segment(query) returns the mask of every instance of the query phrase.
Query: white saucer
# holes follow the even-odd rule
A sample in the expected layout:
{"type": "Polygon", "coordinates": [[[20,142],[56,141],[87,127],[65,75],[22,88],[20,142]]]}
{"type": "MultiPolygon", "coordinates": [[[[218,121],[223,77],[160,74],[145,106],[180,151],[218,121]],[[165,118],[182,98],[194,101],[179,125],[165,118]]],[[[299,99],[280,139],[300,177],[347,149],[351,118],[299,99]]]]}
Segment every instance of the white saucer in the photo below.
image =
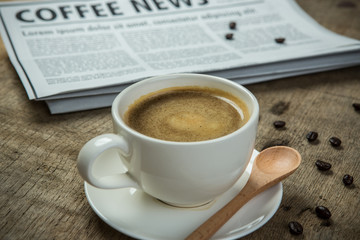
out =
{"type": "MultiPolygon", "coordinates": [[[[143,239],[166,240],[176,240],[183,239],[188,235],[219,209],[232,199],[241,189],[247,181],[250,175],[253,161],[258,152],[255,149],[250,163],[243,175],[232,188],[210,203],[204,206],[195,208],[178,208],[167,205],[151,197],[140,190],[131,188],[111,190],[98,189],[85,182],[85,193],[89,203],[97,215],[110,226],[119,231],[134,238],[143,239]]],[[[242,208],[214,235],[212,239],[235,239],[249,234],[263,226],[275,213],[279,207],[281,202],[283,191],[281,182],[280,183],[260,194],[250,201],[242,208]]]]}

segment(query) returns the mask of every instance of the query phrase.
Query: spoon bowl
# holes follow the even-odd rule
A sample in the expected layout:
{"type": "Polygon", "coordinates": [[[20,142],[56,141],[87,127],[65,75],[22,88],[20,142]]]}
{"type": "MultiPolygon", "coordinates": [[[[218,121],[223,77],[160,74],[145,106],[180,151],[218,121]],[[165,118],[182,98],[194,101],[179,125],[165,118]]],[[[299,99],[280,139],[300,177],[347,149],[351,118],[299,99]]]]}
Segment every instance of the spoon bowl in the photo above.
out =
{"type": "Polygon", "coordinates": [[[281,146],[274,147],[268,148],[262,151],[257,157],[253,165],[260,171],[264,173],[274,175],[278,174],[281,175],[286,174],[290,175],[294,171],[295,171],[300,164],[301,160],[300,154],[294,149],[289,147],[281,146]]]}
{"type": "Polygon", "coordinates": [[[299,166],[301,162],[301,155],[295,149],[284,146],[278,146],[274,147],[268,148],[259,153],[254,162],[253,168],[248,181],[242,190],[227,204],[200,226],[191,234],[185,239],[190,240],[203,240],[208,239],[213,235],[243,206],[251,199],[260,193],[282,181],[284,179],[293,173],[299,166]]]}

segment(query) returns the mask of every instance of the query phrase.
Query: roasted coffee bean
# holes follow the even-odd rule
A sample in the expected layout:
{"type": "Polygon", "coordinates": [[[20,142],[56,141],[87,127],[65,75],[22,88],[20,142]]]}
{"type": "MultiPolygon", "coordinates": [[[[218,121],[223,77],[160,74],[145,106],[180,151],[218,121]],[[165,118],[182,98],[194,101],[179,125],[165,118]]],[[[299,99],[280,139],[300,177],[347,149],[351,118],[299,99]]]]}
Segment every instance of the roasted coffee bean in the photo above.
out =
{"type": "Polygon", "coordinates": [[[353,103],[352,106],[354,107],[355,111],[360,111],[360,103],[353,103]]]}
{"type": "Polygon", "coordinates": [[[320,218],[325,219],[329,219],[331,217],[331,213],[327,207],[321,206],[317,206],[315,209],[316,215],[320,218]]]}
{"type": "Polygon", "coordinates": [[[306,136],[307,140],[310,142],[312,142],[316,140],[318,136],[318,133],[313,131],[310,131],[306,136]]]}
{"type": "Polygon", "coordinates": [[[225,38],[229,40],[232,40],[233,38],[233,34],[231,33],[229,33],[225,35],[225,38]]]}
{"type": "Polygon", "coordinates": [[[353,182],[353,176],[352,176],[348,174],[347,174],[343,176],[343,183],[347,186],[352,184],[353,182]]]}
{"type": "Polygon", "coordinates": [[[287,124],[283,121],[276,121],[272,124],[276,127],[274,128],[282,128],[287,124]]]}
{"type": "Polygon", "coordinates": [[[236,22],[230,22],[229,24],[229,28],[234,30],[235,28],[236,30],[236,22]]]}
{"type": "Polygon", "coordinates": [[[291,222],[290,221],[288,225],[290,233],[294,235],[299,235],[303,233],[303,229],[302,225],[298,222],[294,221],[291,222]]]}
{"type": "Polygon", "coordinates": [[[281,38],[275,38],[275,42],[278,43],[280,43],[281,44],[285,42],[285,38],[279,37],[281,38]]]}
{"type": "Polygon", "coordinates": [[[324,171],[326,171],[330,169],[332,165],[330,163],[319,160],[318,159],[315,163],[315,164],[319,170],[324,171]]]}
{"type": "Polygon", "coordinates": [[[331,137],[329,140],[329,142],[330,142],[332,146],[337,147],[339,147],[341,144],[341,140],[339,138],[335,137],[331,137]]]}

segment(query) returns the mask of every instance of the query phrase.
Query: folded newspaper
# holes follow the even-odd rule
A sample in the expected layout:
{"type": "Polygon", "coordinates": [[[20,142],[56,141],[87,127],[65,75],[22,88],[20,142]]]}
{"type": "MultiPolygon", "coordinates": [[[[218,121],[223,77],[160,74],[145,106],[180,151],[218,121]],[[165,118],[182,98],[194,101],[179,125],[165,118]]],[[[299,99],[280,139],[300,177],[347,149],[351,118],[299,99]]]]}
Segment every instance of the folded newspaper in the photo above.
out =
{"type": "Polygon", "coordinates": [[[126,87],[135,82],[154,75],[187,72],[203,73],[228,78],[241,84],[245,84],[352,66],[360,64],[360,41],[341,36],[327,30],[318,24],[301,9],[294,0],[91,0],[65,1],[55,0],[51,1],[7,2],[0,3],[0,32],[10,59],[31,100],[46,101],[51,113],[55,114],[110,106],[115,96],[126,87]]]}

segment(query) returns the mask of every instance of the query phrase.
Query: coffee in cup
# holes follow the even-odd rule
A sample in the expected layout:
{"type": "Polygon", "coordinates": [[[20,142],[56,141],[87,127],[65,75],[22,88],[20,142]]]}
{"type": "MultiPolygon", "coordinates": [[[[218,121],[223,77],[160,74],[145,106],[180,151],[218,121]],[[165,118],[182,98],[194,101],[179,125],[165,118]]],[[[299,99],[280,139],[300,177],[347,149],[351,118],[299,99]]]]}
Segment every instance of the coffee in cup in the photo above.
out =
{"type": "Polygon", "coordinates": [[[162,89],[158,91],[147,94],[137,99],[134,103],[130,105],[124,116],[125,123],[135,130],[150,137],[169,141],[186,142],[204,141],[224,136],[235,131],[245,124],[249,118],[249,114],[246,106],[244,102],[230,93],[223,91],[219,89],[193,86],[188,86],[184,87],[174,87],[162,89]]]}

